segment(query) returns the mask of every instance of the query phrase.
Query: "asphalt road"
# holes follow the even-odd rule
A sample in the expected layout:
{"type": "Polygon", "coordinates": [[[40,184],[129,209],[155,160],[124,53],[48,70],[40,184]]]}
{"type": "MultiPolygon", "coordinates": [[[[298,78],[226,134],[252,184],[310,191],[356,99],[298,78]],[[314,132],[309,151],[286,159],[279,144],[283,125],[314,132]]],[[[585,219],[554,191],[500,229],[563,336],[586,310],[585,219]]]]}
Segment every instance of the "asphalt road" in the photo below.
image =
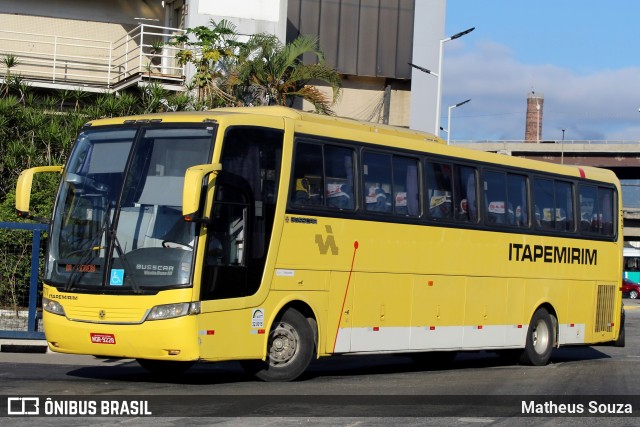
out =
{"type": "Polygon", "coordinates": [[[99,359],[94,357],[53,354],[0,353],[0,417],[0,424],[34,425],[34,416],[6,416],[9,410],[16,412],[16,397],[37,397],[39,401],[38,425],[147,425],[151,426],[196,425],[369,425],[537,425],[640,425],[640,329],[640,301],[624,299],[627,310],[626,347],[566,347],[554,350],[550,364],[542,368],[507,363],[490,352],[463,353],[449,366],[420,366],[405,356],[348,356],[325,358],[315,362],[300,380],[290,383],[264,383],[247,376],[236,362],[200,363],[179,377],[163,378],[153,376],[130,359],[99,359]],[[54,413],[70,414],[75,412],[91,416],[65,417],[47,415],[54,413]],[[609,414],[619,410],[631,410],[633,414],[609,414]],[[102,413],[121,416],[101,417],[102,413]]]}

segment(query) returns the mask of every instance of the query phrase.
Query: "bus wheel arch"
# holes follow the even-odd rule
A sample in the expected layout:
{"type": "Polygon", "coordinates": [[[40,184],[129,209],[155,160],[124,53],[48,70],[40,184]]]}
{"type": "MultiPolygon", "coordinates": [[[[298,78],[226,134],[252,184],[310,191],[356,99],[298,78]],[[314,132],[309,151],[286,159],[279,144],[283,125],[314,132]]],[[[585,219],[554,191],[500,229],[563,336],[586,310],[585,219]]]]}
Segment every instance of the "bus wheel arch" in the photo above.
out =
{"type": "Polygon", "coordinates": [[[242,363],[245,370],[263,381],[292,381],[303,373],[317,354],[318,331],[316,319],[310,307],[302,302],[296,301],[288,304],[283,307],[275,318],[270,327],[267,339],[266,361],[247,361],[242,363]]]}
{"type": "Polygon", "coordinates": [[[553,347],[558,343],[558,322],[556,313],[552,306],[548,304],[543,304],[537,308],[531,317],[525,339],[525,347],[520,358],[520,362],[524,364],[536,366],[542,366],[548,364],[553,347]]]}

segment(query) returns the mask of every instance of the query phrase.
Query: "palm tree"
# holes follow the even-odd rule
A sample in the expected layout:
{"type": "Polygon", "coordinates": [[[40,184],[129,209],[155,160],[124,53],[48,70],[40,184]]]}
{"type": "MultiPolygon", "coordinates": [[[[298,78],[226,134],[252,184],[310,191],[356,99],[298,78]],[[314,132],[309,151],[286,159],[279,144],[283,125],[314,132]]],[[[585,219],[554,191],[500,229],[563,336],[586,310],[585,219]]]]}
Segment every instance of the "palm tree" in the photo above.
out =
{"type": "Polygon", "coordinates": [[[295,98],[299,97],[311,103],[317,112],[325,114],[333,114],[331,108],[339,96],[341,88],[341,80],[338,72],[324,63],[324,56],[319,48],[317,38],[303,34],[285,46],[274,35],[259,34],[252,37],[241,52],[237,64],[235,85],[245,102],[250,98],[253,105],[276,105],[291,106],[295,98]],[[332,97],[328,96],[310,82],[322,81],[332,89],[332,97]],[[302,59],[305,54],[315,56],[317,63],[305,64],[302,59]]]}
{"type": "Polygon", "coordinates": [[[11,69],[16,67],[21,63],[16,56],[12,54],[7,54],[3,56],[1,62],[5,68],[5,78],[4,85],[5,83],[4,95],[7,95],[9,90],[9,86],[12,80],[11,69]]]}

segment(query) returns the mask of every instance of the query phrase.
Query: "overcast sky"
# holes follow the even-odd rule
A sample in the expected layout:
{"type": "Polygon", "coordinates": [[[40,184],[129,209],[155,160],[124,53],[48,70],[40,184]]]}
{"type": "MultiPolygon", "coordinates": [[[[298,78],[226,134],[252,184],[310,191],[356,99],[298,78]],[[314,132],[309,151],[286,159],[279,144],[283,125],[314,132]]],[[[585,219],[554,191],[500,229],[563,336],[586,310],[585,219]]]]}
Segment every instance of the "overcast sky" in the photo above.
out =
{"type": "Polygon", "coordinates": [[[446,127],[448,106],[471,98],[471,102],[452,111],[452,140],[524,140],[526,97],[533,91],[544,96],[542,140],[561,140],[563,128],[567,140],[640,140],[640,3],[626,0],[607,2],[592,0],[538,0],[534,3],[514,0],[447,0],[446,37],[471,27],[477,27],[472,33],[446,43],[443,70],[442,126],[446,127]]]}

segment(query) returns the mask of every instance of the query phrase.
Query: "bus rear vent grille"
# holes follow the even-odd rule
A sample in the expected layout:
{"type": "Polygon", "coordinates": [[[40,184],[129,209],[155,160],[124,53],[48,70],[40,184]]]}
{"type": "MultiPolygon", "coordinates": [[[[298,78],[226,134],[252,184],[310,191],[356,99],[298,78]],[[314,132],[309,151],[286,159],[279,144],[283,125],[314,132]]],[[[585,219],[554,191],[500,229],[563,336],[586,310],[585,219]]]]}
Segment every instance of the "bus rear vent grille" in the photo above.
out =
{"type": "Polygon", "coordinates": [[[595,332],[611,332],[613,328],[612,327],[614,320],[614,310],[616,294],[616,290],[615,285],[598,285],[598,289],[596,315],[595,332]]]}

